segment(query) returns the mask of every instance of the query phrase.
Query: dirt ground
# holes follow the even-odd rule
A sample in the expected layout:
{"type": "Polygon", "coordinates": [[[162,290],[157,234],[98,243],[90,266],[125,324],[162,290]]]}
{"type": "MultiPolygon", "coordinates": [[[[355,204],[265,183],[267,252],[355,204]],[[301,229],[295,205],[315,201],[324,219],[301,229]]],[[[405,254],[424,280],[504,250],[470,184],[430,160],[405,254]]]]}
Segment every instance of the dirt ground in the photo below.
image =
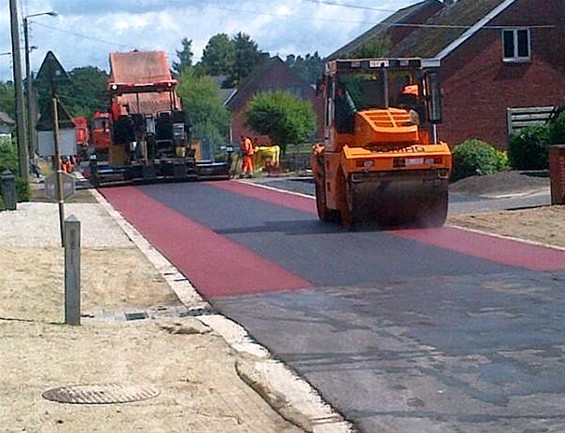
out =
{"type": "MultiPolygon", "coordinates": [[[[505,236],[528,240],[533,242],[565,248],[565,205],[543,206],[535,208],[451,216],[446,223],[454,225],[483,231],[505,236]]],[[[550,181],[548,171],[505,171],[486,176],[475,176],[462,179],[450,186],[450,192],[472,196],[479,196],[490,197],[507,194],[524,194],[549,188],[550,181]]]]}
{"type": "MultiPolygon", "coordinates": [[[[232,349],[217,333],[195,317],[158,317],[153,320],[125,320],[123,312],[180,307],[180,303],[164,279],[135,245],[118,230],[120,237],[104,246],[89,247],[87,235],[81,249],[81,292],[83,316],[81,326],[64,325],[64,250],[58,246],[57,205],[38,204],[20,205],[17,212],[0,212],[0,369],[0,433],[31,432],[51,433],[134,432],[273,432],[297,433],[303,431],[284,419],[241,379],[236,367],[244,355],[232,349]],[[108,404],[69,404],[51,401],[43,397],[45,391],[78,385],[86,387],[88,396],[101,396],[108,404]],[[127,388],[134,401],[125,403],[113,401],[124,393],[112,391],[114,386],[127,388]],[[140,399],[149,390],[157,394],[154,398],[140,399]]],[[[95,213],[100,209],[98,204],[78,199],[80,208],[68,210],[95,213]]],[[[100,231],[113,221],[107,216],[93,218],[100,231]]],[[[95,230],[86,224],[89,220],[78,215],[86,231],[95,230]]]]}
{"type": "Polygon", "coordinates": [[[447,223],[452,225],[474,229],[505,236],[522,239],[548,245],[565,248],[565,206],[546,206],[529,209],[483,213],[472,215],[459,215],[449,217],[447,223]]]}

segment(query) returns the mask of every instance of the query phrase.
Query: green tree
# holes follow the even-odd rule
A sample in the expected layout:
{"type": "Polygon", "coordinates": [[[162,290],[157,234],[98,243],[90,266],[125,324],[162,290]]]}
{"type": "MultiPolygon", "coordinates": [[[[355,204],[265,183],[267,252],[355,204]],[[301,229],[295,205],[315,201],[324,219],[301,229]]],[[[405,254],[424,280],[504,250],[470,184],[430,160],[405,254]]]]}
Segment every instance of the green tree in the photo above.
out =
{"type": "Polygon", "coordinates": [[[233,70],[233,72],[229,78],[227,83],[229,87],[238,87],[241,82],[241,80],[250,75],[255,67],[259,63],[261,54],[256,43],[251,39],[249,35],[240,32],[232,39],[235,49],[235,60],[233,70]]]}
{"type": "Polygon", "coordinates": [[[229,113],[224,106],[220,96],[220,88],[210,76],[201,76],[191,67],[184,70],[180,77],[177,89],[179,95],[183,101],[183,108],[191,120],[192,128],[192,137],[199,140],[209,139],[216,143],[222,143],[227,141],[229,129],[230,119],[229,113]]]}
{"type": "Polygon", "coordinates": [[[173,61],[172,65],[174,73],[179,77],[185,69],[192,66],[193,53],[192,50],[192,41],[184,37],[181,42],[182,46],[182,49],[175,52],[179,60],[178,62],[173,61]]]}
{"type": "Polygon", "coordinates": [[[15,92],[13,83],[10,81],[6,82],[0,82],[0,111],[3,111],[13,118],[15,117],[15,92]]]}
{"type": "Polygon", "coordinates": [[[351,57],[356,58],[380,58],[387,57],[392,47],[392,45],[389,37],[384,36],[370,40],[366,42],[360,47],[353,52],[351,57]]]}
{"type": "Polygon", "coordinates": [[[234,72],[235,58],[235,46],[232,40],[227,35],[222,33],[214,36],[209,40],[207,45],[203,52],[202,59],[198,66],[199,72],[203,75],[207,75],[216,76],[221,75],[232,76],[234,72]]]}
{"type": "Polygon", "coordinates": [[[322,75],[324,70],[324,60],[319,55],[317,51],[313,54],[306,54],[303,59],[302,56],[288,55],[286,59],[285,64],[291,68],[306,81],[311,84],[315,84],[322,75]]]}
{"type": "MultiPolygon", "coordinates": [[[[104,71],[92,66],[74,68],[68,74],[70,79],[62,81],[57,84],[57,93],[61,102],[73,117],[91,117],[95,111],[105,111],[108,107],[108,95],[107,90],[108,74],[104,71]]],[[[40,114],[47,104],[51,106],[51,92],[50,85],[43,83],[38,83],[39,105],[40,114]]]]}
{"type": "Polygon", "coordinates": [[[312,106],[309,102],[301,100],[286,92],[279,91],[260,93],[254,96],[249,103],[246,115],[246,121],[248,126],[261,135],[268,135],[272,142],[280,146],[283,155],[286,151],[286,145],[293,143],[301,143],[312,137],[316,129],[316,115],[312,106]]]}

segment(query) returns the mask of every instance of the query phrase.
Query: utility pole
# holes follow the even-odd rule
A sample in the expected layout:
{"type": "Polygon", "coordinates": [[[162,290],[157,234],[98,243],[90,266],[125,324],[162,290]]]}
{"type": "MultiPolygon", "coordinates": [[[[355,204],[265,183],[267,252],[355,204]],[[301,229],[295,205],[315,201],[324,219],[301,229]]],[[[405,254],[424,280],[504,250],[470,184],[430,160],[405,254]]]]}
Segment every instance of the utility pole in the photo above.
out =
{"type": "Polygon", "coordinates": [[[20,177],[27,182],[29,179],[29,158],[26,135],[26,125],[24,113],[24,96],[22,74],[20,45],[19,40],[18,17],[16,0],[9,0],[10,9],[11,29],[13,72],[15,90],[17,131],[17,139],[19,159],[19,163],[20,177]]]}
{"type": "Polygon", "coordinates": [[[32,80],[33,80],[31,72],[30,59],[29,35],[28,28],[28,17],[23,17],[24,39],[25,67],[26,74],[27,116],[27,136],[29,157],[33,157],[35,150],[35,142],[34,138],[35,134],[34,126],[34,109],[33,104],[34,98],[32,84],[32,80]]]}
{"type": "Polygon", "coordinates": [[[33,75],[31,70],[30,53],[35,47],[31,47],[29,43],[29,18],[38,17],[45,15],[56,17],[58,14],[54,11],[49,11],[28,15],[23,17],[24,41],[25,65],[26,79],[27,111],[27,136],[29,157],[33,159],[37,147],[36,132],[35,128],[37,117],[35,98],[35,92],[33,86],[33,75]]]}

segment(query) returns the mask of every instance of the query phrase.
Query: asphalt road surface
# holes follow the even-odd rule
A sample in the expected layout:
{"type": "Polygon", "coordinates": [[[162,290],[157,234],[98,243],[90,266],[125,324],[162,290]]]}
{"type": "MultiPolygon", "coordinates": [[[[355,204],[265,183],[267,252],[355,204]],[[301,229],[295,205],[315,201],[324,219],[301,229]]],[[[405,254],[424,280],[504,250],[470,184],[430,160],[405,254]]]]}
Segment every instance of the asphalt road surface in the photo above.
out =
{"type": "Polygon", "coordinates": [[[351,231],[317,221],[313,199],[233,181],[107,188],[100,191],[139,231],[191,280],[200,293],[224,314],[243,325],[250,334],[319,390],[323,397],[363,432],[526,432],[565,432],[565,277],[565,252],[492,237],[447,227],[441,229],[382,231],[367,229],[351,231]]]}

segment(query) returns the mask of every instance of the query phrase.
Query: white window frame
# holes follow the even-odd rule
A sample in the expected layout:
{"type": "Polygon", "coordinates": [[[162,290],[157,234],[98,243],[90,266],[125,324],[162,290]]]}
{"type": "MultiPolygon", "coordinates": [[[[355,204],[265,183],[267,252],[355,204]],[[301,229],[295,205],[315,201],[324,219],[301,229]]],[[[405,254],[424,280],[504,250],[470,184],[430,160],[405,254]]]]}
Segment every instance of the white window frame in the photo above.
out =
{"type": "Polygon", "coordinates": [[[529,28],[518,27],[516,28],[510,28],[502,30],[502,41],[503,61],[506,63],[516,63],[531,62],[531,33],[529,28]],[[518,52],[518,32],[525,31],[527,35],[527,56],[520,56],[518,52]],[[513,44],[513,56],[507,57],[505,51],[505,38],[506,34],[512,32],[513,44]]]}

